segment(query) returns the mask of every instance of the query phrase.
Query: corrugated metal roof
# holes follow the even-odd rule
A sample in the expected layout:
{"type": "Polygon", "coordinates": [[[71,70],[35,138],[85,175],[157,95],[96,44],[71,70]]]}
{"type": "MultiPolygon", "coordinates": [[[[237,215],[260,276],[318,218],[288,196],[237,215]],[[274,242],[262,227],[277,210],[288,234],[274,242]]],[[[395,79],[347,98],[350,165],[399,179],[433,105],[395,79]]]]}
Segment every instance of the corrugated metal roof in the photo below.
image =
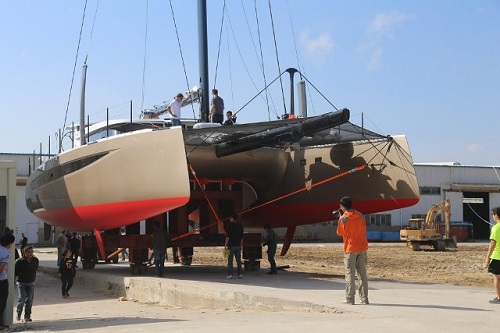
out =
{"type": "MultiPolygon", "coordinates": [[[[8,160],[16,162],[17,174],[19,176],[27,177],[30,173],[30,166],[32,170],[40,165],[40,154],[9,153],[0,153],[0,160],[8,160]]],[[[45,158],[48,156],[43,154],[41,158],[45,158]]]]}

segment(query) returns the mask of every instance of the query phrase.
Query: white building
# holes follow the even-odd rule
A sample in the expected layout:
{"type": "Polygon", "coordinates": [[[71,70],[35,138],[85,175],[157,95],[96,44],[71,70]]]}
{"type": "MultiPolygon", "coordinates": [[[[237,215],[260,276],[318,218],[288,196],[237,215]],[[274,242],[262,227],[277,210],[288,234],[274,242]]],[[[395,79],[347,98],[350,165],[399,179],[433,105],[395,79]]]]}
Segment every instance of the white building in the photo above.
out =
{"type": "MultiPolygon", "coordinates": [[[[433,204],[449,199],[451,204],[451,221],[467,221],[473,223],[474,240],[485,240],[489,238],[490,224],[495,223],[492,219],[491,208],[500,206],[500,166],[468,166],[457,163],[416,163],[415,168],[420,190],[420,200],[416,205],[405,208],[366,216],[369,231],[393,232],[398,240],[398,233],[401,228],[407,226],[409,218],[417,218],[424,217],[433,204]]],[[[329,241],[341,239],[335,235],[336,222],[324,222],[324,223],[299,227],[296,232],[297,240],[311,241],[318,240],[329,241]]],[[[285,232],[281,230],[277,232],[282,236],[285,232]]]]}
{"type": "Polygon", "coordinates": [[[492,219],[491,208],[500,206],[500,166],[468,166],[457,163],[415,163],[421,198],[417,205],[403,209],[389,212],[392,226],[406,226],[409,218],[418,217],[425,214],[432,205],[446,199],[451,201],[451,221],[468,221],[473,223],[475,239],[489,239],[490,223],[495,223],[492,219]]]}
{"type": "MultiPolygon", "coordinates": [[[[397,231],[407,225],[410,218],[420,217],[424,216],[432,205],[446,199],[451,199],[451,221],[469,221],[473,223],[475,239],[488,239],[490,227],[489,223],[493,223],[491,212],[491,208],[500,206],[500,166],[468,166],[457,163],[417,163],[415,167],[421,195],[419,203],[411,207],[367,216],[368,230],[397,231]]],[[[25,204],[25,185],[31,170],[40,165],[40,156],[36,154],[10,154],[0,153],[0,160],[8,160],[17,162],[16,201],[16,221],[17,227],[15,231],[16,240],[20,238],[21,233],[25,233],[30,243],[47,244],[53,243],[54,235],[51,228],[28,211],[25,204]]],[[[337,240],[332,222],[324,222],[324,223],[297,228],[296,236],[297,240],[312,241],[320,240],[325,241],[337,240]]],[[[284,234],[284,230],[278,230],[278,234],[284,234]]]]}

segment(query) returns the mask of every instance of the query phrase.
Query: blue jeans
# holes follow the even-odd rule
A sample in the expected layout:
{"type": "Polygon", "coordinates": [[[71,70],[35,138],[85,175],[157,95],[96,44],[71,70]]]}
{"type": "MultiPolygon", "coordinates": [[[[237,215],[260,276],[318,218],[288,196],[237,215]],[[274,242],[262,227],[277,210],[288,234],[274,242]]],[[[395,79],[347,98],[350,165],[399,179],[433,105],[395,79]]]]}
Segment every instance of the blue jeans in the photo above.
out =
{"type": "Polygon", "coordinates": [[[24,306],[24,312],[25,310],[24,317],[26,320],[31,318],[32,307],[34,295],[34,283],[18,283],[18,296],[17,315],[20,319],[24,306]]]}
{"type": "Polygon", "coordinates": [[[162,277],[164,273],[164,264],[166,257],[166,252],[164,251],[154,251],[155,265],[155,272],[157,276],[162,277]]]}
{"type": "Polygon", "coordinates": [[[233,256],[236,260],[237,266],[237,271],[238,275],[241,275],[242,273],[241,251],[241,246],[232,246],[227,248],[230,250],[228,258],[228,275],[232,275],[233,273],[233,256]]]}
{"type": "Polygon", "coordinates": [[[181,122],[179,118],[171,118],[172,126],[180,126],[181,124],[181,122]]]}

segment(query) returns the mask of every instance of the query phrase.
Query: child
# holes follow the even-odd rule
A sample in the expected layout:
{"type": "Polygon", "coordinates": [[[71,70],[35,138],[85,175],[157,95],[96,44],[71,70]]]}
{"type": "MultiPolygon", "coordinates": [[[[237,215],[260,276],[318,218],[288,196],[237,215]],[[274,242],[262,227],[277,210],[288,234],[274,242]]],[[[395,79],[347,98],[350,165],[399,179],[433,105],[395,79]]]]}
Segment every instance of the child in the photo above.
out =
{"type": "Polygon", "coordinates": [[[75,266],[75,260],[73,256],[73,251],[69,250],[65,250],[61,259],[59,267],[59,276],[61,277],[62,285],[62,298],[69,298],[69,293],[68,293],[71,288],[73,284],[73,279],[76,273],[75,266]]]}

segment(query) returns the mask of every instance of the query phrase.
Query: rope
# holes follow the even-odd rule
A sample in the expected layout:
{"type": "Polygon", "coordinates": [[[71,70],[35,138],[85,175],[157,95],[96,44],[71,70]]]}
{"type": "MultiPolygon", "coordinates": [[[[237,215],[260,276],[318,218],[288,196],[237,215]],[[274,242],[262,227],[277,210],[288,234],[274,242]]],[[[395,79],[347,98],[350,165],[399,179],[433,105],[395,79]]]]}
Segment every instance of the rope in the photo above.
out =
{"type": "Polygon", "coordinates": [[[218,70],[219,61],[221,48],[222,34],[223,27],[224,25],[224,21],[226,6],[226,1],[224,0],[222,14],[222,18],[219,35],[218,49],[216,61],[215,71],[214,86],[213,85],[214,89],[216,86],[218,70]]]}
{"type": "Polygon", "coordinates": [[[146,20],[144,42],[144,52],[143,63],[142,84],[141,104],[140,109],[142,110],[144,109],[144,105],[145,87],[145,81],[146,67],[147,47],[148,26],[149,8],[149,0],[147,0],[146,3],[146,20]]]}
{"type": "Polygon", "coordinates": [[[196,173],[193,168],[191,164],[188,164],[189,169],[195,179],[196,182],[202,191],[213,214],[214,215],[219,226],[223,232],[226,237],[227,235],[227,234],[221,220],[215,210],[202,185],[198,178],[197,179],[196,173]]]}
{"type": "MultiPolygon", "coordinates": [[[[61,141],[65,134],[64,132],[66,127],[67,118],[69,110],[69,107],[71,99],[72,91],[75,75],[76,67],[78,59],[79,51],[80,48],[82,35],[85,19],[87,4],[87,0],[85,2],[85,3],[83,12],[81,25],[80,29],[78,42],[73,69],[72,77],[70,87],[67,104],[65,114],[64,122],[62,130],[62,134],[60,139],[61,141]]],[[[60,146],[62,146],[62,142],[60,142],[60,146]]]]}
{"type": "MultiPolygon", "coordinates": [[[[256,0],[254,0],[254,7],[255,15],[257,26],[258,37],[260,53],[260,60],[263,77],[264,81],[264,85],[267,86],[267,81],[265,73],[263,54],[261,37],[259,19],[258,20],[257,5],[256,0]]],[[[269,104],[269,96],[268,91],[266,88],[265,93],[266,103],[268,111],[268,120],[271,121],[270,109],[269,104]]]]}
{"type": "MultiPolygon", "coordinates": [[[[176,23],[174,11],[172,3],[172,0],[169,0],[169,2],[171,10],[171,14],[173,22],[175,29],[178,46],[181,59],[183,67],[184,74],[188,91],[190,90],[189,86],[190,87],[187,74],[185,63],[184,59],[180,40],[178,32],[177,24],[176,23]]],[[[193,119],[197,119],[196,118],[194,107],[192,103],[191,106],[193,114],[193,119]]]]}
{"type": "Polygon", "coordinates": [[[171,239],[173,241],[175,241],[186,237],[201,231],[210,227],[216,224],[218,222],[214,222],[208,225],[203,227],[197,228],[187,233],[183,234],[180,235],[171,239]]]}
{"type": "MultiPolygon", "coordinates": [[[[228,58],[229,72],[229,76],[231,95],[232,109],[233,111],[235,107],[234,104],[235,99],[234,96],[233,82],[232,75],[232,67],[231,56],[229,46],[229,35],[230,34],[226,33],[226,39],[228,51],[228,58]]],[[[226,26],[226,30],[228,29],[226,26]]]]}
{"type": "Polygon", "coordinates": [[[239,213],[240,216],[251,211],[262,207],[275,202],[294,195],[304,191],[309,190],[315,187],[331,181],[336,179],[362,170],[366,168],[367,164],[362,165],[339,174],[323,180],[309,186],[305,186],[298,190],[294,191],[282,196],[269,201],[254,207],[245,210],[239,213]]]}
{"type": "MultiPolygon", "coordinates": [[[[276,37],[274,23],[271,6],[271,0],[268,0],[268,4],[271,21],[273,36],[274,44],[275,48],[275,52],[278,68],[278,70],[281,74],[281,69],[278,55],[278,51],[276,37]]],[[[281,93],[282,91],[283,106],[285,111],[285,115],[287,113],[287,109],[286,107],[284,91],[283,87],[283,83],[280,75],[279,77],[280,79],[281,93]]]]}

